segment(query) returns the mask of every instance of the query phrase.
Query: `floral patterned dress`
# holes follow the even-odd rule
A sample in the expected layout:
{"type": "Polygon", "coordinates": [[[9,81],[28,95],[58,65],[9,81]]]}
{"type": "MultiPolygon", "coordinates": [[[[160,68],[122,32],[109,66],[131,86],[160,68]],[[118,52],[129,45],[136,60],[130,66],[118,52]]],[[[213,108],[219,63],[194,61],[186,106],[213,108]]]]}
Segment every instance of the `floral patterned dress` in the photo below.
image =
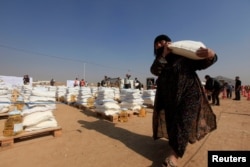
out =
{"type": "Polygon", "coordinates": [[[203,90],[201,83],[196,73],[197,70],[205,69],[217,61],[217,55],[211,60],[206,59],[198,60],[194,60],[170,53],[166,58],[156,58],[151,67],[151,73],[157,76],[157,88],[156,92],[153,116],[153,139],[166,138],[169,140],[169,144],[180,158],[183,156],[188,143],[193,143],[202,138],[208,133],[216,129],[216,117],[211,108],[203,90]]]}

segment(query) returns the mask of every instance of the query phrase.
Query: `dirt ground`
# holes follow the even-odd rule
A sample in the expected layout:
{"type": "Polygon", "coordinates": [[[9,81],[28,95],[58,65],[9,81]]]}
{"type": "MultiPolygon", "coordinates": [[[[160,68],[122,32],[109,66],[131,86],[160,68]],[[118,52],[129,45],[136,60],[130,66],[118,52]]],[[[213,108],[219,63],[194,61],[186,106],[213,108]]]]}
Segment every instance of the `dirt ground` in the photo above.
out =
{"type": "MultiPolygon", "coordinates": [[[[162,162],[166,155],[166,151],[168,148],[168,142],[165,140],[160,140],[154,141],[152,138],[152,109],[147,109],[147,117],[142,117],[132,116],[127,123],[123,123],[119,122],[115,123],[102,119],[98,118],[93,110],[88,110],[78,109],[72,106],[65,104],[58,104],[55,113],[56,119],[62,128],[62,136],[58,137],[53,137],[53,135],[48,135],[17,142],[16,141],[12,147],[0,148],[0,166],[3,167],[92,167],[160,167],[162,162]]],[[[179,160],[179,167],[207,167],[207,154],[208,150],[250,150],[250,102],[243,96],[241,101],[234,101],[230,99],[221,99],[221,106],[212,106],[217,116],[218,129],[213,132],[200,141],[188,146],[185,154],[183,158],[179,160]]],[[[4,119],[0,120],[1,127],[3,127],[4,119]]]]}

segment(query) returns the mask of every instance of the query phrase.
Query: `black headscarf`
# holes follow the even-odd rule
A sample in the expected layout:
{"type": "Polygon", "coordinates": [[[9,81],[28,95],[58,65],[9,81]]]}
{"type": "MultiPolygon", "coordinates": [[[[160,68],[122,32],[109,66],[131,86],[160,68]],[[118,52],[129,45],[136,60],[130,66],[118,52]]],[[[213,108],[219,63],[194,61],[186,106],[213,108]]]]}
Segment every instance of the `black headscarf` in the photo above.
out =
{"type": "Polygon", "coordinates": [[[159,35],[155,38],[154,43],[154,54],[156,57],[159,52],[163,52],[163,48],[160,48],[156,50],[155,48],[155,44],[160,41],[164,40],[168,42],[171,42],[171,40],[167,35],[161,34],[163,35],[159,35]]]}

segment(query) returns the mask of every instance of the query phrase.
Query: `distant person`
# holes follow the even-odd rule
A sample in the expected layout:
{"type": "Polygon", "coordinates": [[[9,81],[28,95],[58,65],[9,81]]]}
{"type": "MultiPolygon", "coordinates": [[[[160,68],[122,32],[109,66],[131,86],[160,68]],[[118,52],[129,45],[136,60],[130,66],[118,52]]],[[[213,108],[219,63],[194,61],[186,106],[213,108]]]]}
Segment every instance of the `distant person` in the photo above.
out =
{"type": "Polygon", "coordinates": [[[124,88],[126,89],[130,88],[129,84],[130,85],[129,79],[125,78],[124,79],[124,88]]]}
{"type": "Polygon", "coordinates": [[[77,77],[74,81],[74,87],[79,86],[79,81],[77,77]]]}
{"type": "Polygon", "coordinates": [[[134,83],[135,89],[137,89],[141,90],[141,83],[136,77],[134,83]]]}
{"type": "Polygon", "coordinates": [[[86,86],[86,83],[84,79],[83,78],[80,82],[80,87],[82,87],[86,86]]]}
{"type": "Polygon", "coordinates": [[[120,90],[121,88],[121,78],[119,76],[115,82],[116,88],[117,86],[120,90]]]}
{"type": "Polygon", "coordinates": [[[111,85],[111,78],[109,77],[107,77],[106,82],[106,87],[110,87],[111,85]]]}
{"type": "Polygon", "coordinates": [[[240,98],[241,84],[241,79],[240,81],[239,76],[236,76],[235,81],[235,98],[232,100],[238,100],[239,101],[241,97],[240,98]]]}
{"type": "Polygon", "coordinates": [[[126,76],[124,80],[124,88],[127,89],[131,88],[131,84],[129,78],[130,80],[131,75],[127,74],[126,75],[126,76]]]}
{"type": "Polygon", "coordinates": [[[211,77],[208,75],[205,76],[206,81],[205,88],[207,91],[211,92],[212,104],[212,105],[216,105],[218,106],[220,105],[220,101],[219,96],[220,93],[223,88],[223,87],[220,82],[216,79],[211,77]]]}
{"type": "Polygon", "coordinates": [[[225,85],[226,90],[226,94],[227,98],[231,98],[230,99],[232,98],[232,94],[233,86],[229,83],[226,82],[225,85]]]}
{"type": "Polygon", "coordinates": [[[147,83],[147,89],[153,89],[153,83],[151,79],[149,79],[147,83]]]}
{"type": "Polygon", "coordinates": [[[107,83],[108,77],[106,76],[104,76],[104,78],[101,82],[101,86],[104,87],[108,86],[107,85],[107,83]]]}
{"type": "Polygon", "coordinates": [[[52,78],[50,82],[50,85],[53,86],[54,86],[55,82],[56,81],[52,78]]]}
{"type": "Polygon", "coordinates": [[[142,93],[144,89],[144,85],[142,84],[141,84],[141,89],[142,93]]]}
{"type": "Polygon", "coordinates": [[[24,75],[23,80],[24,85],[29,85],[30,81],[29,75],[24,75]]]}
{"type": "Polygon", "coordinates": [[[105,87],[106,85],[105,80],[102,80],[100,84],[100,86],[105,87]]]}
{"type": "Polygon", "coordinates": [[[97,84],[97,87],[100,87],[101,85],[101,83],[99,81],[97,84]]]}

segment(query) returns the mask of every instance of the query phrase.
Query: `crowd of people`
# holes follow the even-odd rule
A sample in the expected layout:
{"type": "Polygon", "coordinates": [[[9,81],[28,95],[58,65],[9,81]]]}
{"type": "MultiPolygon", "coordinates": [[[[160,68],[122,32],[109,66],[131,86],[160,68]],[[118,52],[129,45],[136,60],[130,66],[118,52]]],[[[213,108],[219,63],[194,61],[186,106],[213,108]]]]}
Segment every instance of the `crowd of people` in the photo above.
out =
{"type": "Polygon", "coordinates": [[[78,80],[78,78],[75,78],[74,83],[73,87],[74,86],[75,87],[80,86],[78,87],[83,87],[87,86],[87,83],[84,79],[78,80]]]}
{"type": "Polygon", "coordinates": [[[241,93],[242,86],[241,81],[237,75],[235,78],[235,85],[230,84],[232,83],[219,81],[215,78],[211,77],[208,75],[205,76],[206,82],[204,87],[207,95],[207,99],[212,101],[211,105],[215,105],[219,106],[220,104],[220,100],[219,95],[222,93],[224,93],[226,97],[226,98],[231,99],[233,90],[235,91],[235,98],[232,100],[238,100],[238,102],[241,98],[240,91],[241,93]]]}
{"type": "Polygon", "coordinates": [[[130,80],[131,75],[127,74],[126,75],[126,76],[123,81],[122,83],[122,79],[119,77],[115,78],[111,78],[106,76],[104,76],[104,79],[97,83],[98,88],[99,86],[106,87],[115,87],[127,89],[133,88],[141,90],[143,89],[143,84],[137,79],[139,78],[135,78],[131,84],[131,78],[130,80]]]}

